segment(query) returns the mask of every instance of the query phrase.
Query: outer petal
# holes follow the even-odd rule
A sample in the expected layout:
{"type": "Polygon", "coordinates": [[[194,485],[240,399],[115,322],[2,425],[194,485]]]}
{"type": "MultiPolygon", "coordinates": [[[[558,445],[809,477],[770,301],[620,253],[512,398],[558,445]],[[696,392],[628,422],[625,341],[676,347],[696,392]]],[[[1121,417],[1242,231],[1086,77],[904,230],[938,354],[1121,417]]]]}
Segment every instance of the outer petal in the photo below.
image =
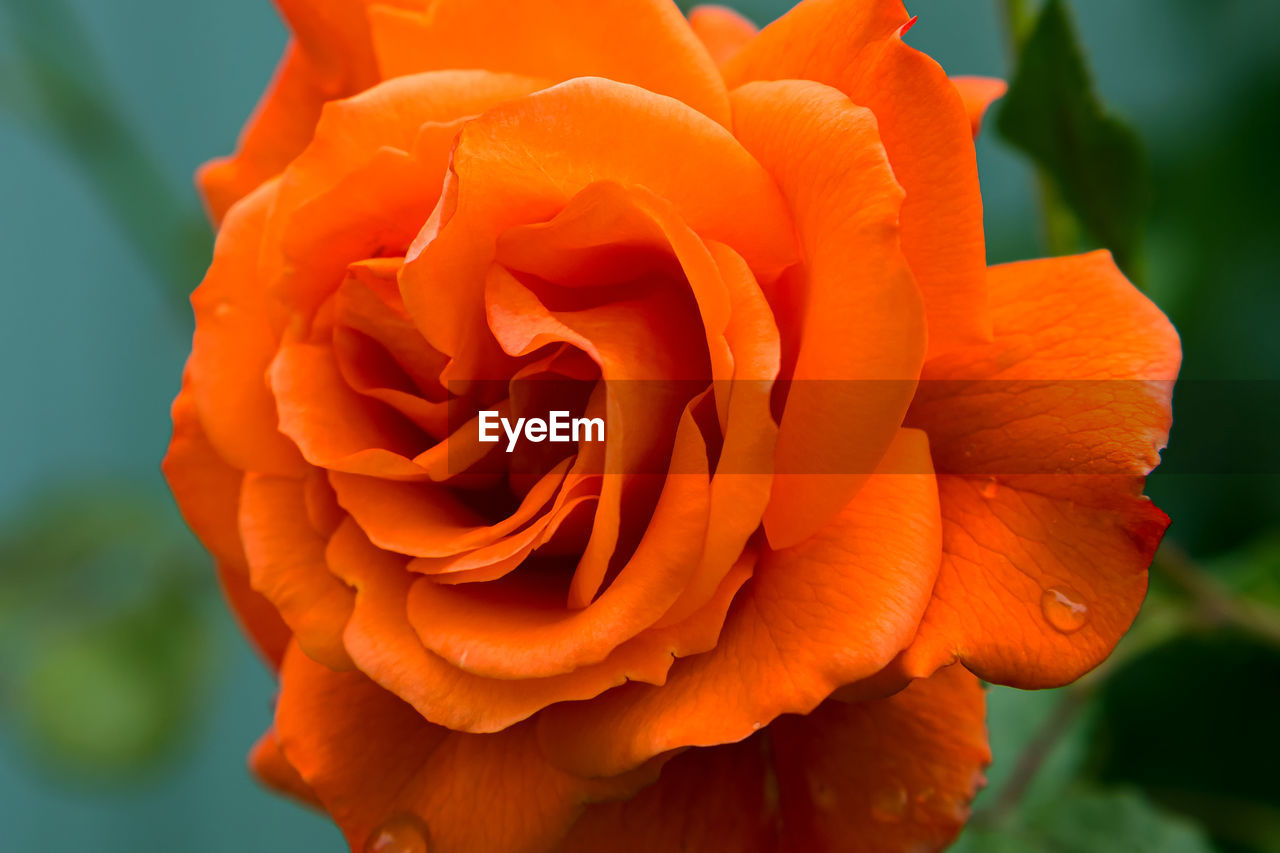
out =
{"type": "Polygon", "coordinates": [[[276,406],[265,377],[279,342],[269,322],[267,298],[257,273],[265,215],[275,196],[276,184],[272,182],[258,189],[233,209],[218,236],[211,268],[191,299],[197,320],[187,369],[194,402],[205,432],[218,453],[237,469],[297,476],[305,469],[297,449],[278,429],[276,406]]]}
{"type": "Polygon", "coordinates": [[[208,550],[219,560],[244,565],[244,552],[238,531],[237,508],[243,473],[226,462],[211,445],[199,420],[188,377],[184,377],[183,387],[171,408],[174,431],[168,451],[162,465],[166,477],[185,520],[208,550]]]}
{"type": "Polygon", "coordinates": [[[173,406],[174,434],[163,465],[165,475],[187,523],[214,556],[223,592],[243,628],[264,658],[277,667],[292,635],[270,602],[251,589],[237,521],[239,498],[243,474],[230,466],[218,455],[206,437],[197,417],[189,386],[185,383],[173,406]]]}
{"type": "Polygon", "coordinates": [[[590,805],[556,853],[665,853],[677,851],[684,853],[774,853],[777,849],[777,795],[766,742],[754,737],[742,743],[723,747],[690,750],[674,758],[664,767],[659,781],[643,790],[631,800],[590,805]]]}
{"type": "Polygon", "coordinates": [[[694,32],[703,43],[718,65],[723,66],[758,33],[757,27],[749,20],[731,8],[715,5],[695,7],[689,14],[689,22],[694,32]]]}
{"type": "Polygon", "coordinates": [[[783,713],[809,713],[840,686],[878,673],[911,639],[934,586],[941,544],[937,497],[922,434],[904,430],[885,462],[892,471],[918,470],[922,473],[872,476],[838,519],[798,547],[764,554],[754,576],[735,601],[715,650],[675,663],[665,687],[629,684],[588,703],[563,704],[547,710],[540,720],[544,745],[557,762],[587,776],[620,773],[658,754],[680,747],[714,745],[741,740],[783,713]]]}
{"type": "Polygon", "coordinates": [[[342,179],[368,163],[383,147],[414,154],[431,174],[431,183],[419,204],[425,211],[414,219],[419,227],[434,205],[458,129],[449,123],[473,116],[546,85],[546,81],[486,71],[450,69],[386,81],[355,96],[325,106],[305,149],[292,159],[282,183],[277,213],[286,221],[294,209],[339,185],[342,179]],[[424,132],[424,127],[441,129],[441,133],[424,132]]]}
{"type": "Polygon", "coordinates": [[[983,692],[976,678],[954,666],[887,699],[853,705],[829,701],[807,716],[785,716],[764,731],[737,744],[686,751],[665,765],[659,781],[628,801],[590,806],[556,853],[668,851],[711,853],[727,850],[745,853],[885,853],[889,851],[933,851],[942,849],[963,825],[989,756],[983,724],[983,692]]]}
{"type": "Polygon", "coordinates": [[[274,729],[268,729],[259,739],[249,753],[249,769],[266,785],[278,792],[319,808],[323,807],[321,802],[285,757],[280,748],[274,729]]]}
{"type": "Polygon", "coordinates": [[[242,134],[236,155],[210,162],[201,169],[196,179],[215,222],[220,222],[232,204],[280,172],[308,145],[325,102],[351,95],[374,84],[377,79],[365,10],[366,0],[333,0],[321,4],[304,0],[276,0],[295,37],[289,43],[272,82],[242,134]]]}
{"type": "Polygon", "coordinates": [[[384,77],[445,68],[474,68],[523,74],[561,81],[579,77],[597,76],[635,85],[679,99],[726,126],[730,121],[725,85],[712,59],[673,3],[656,0],[506,0],[497,15],[494,8],[468,0],[435,0],[427,13],[418,13],[376,6],[370,11],[379,63],[384,77]]]}
{"type": "Polygon", "coordinates": [[[240,504],[240,525],[249,562],[252,586],[275,605],[284,620],[294,631],[307,653],[333,667],[350,668],[351,662],[342,645],[342,634],[354,604],[354,593],[329,572],[326,562],[326,537],[312,527],[307,514],[303,481],[251,474],[245,477],[240,504]]]}
{"type": "MultiPolygon", "coordinates": [[[[746,147],[772,172],[791,205],[804,255],[806,275],[796,321],[799,336],[784,334],[784,356],[794,357],[793,381],[780,424],[774,490],[763,521],[773,548],[792,546],[821,527],[841,509],[875,467],[903,420],[925,352],[925,322],[919,291],[902,255],[897,224],[903,197],[880,142],[874,117],[836,90],[814,82],[786,81],[748,84],[734,92],[735,132],[746,147]]],[[[775,293],[772,300],[785,310],[786,296],[775,293]]]]}
{"type": "Polygon", "coordinates": [[[1157,463],[1170,426],[1170,393],[1180,360],[1178,337],[1161,312],[1125,280],[1105,251],[1083,256],[1012,264],[990,270],[997,338],[994,344],[966,349],[929,364],[908,422],[929,431],[940,478],[944,524],[944,562],[933,601],[905,664],[918,675],[958,658],[983,679],[1028,688],[1055,686],[1075,679],[1104,659],[1130,624],[1144,596],[1147,568],[1168,521],[1141,493],[1144,477],[1157,463]]]}
{"type": "Polygon", "coordinates": [[[1003,96],[1008,88],[1007,82],[996,78],[973,76],[957,76],[951,78],[963,101],[970,120],[973,136],[978,137],[984,115],[992,103],[1003,96]]]}
{"type": "Polygon", "coordinates": [[[426,722],[412,709],[359,673],[334,673],[294,648],[286,656],[274,728],[284,755],[338,823],[354,850],[361,850],[381,832],[419,834],[423,848],[438,853],[542,853],[559,840],[587,802],[622,797],[653,777],[656,767],[613,780],[583,780],[554,769],[541,755],[531,728],[521,725],[493,735],[459,734],[426,722]]]}
{"type": "Polygon", "coordinates": [[[984,693],[977,679],[958,667],[948,668],[887,699],[859,704],[828,702],[809,716],[781,718],[770,730],[780,798],[783,833],[782,853],[882,853],[886,851],[938,851],[953,839],[968,817],[968,804],[984,782],[982,772],[990,759],[984,724],[984,693]]]}
{"type": "Polygon", "coordinates": [[[969,118],[959,94],[935,61],[902,43],[900,32],[909,19],[899,0],[806,0],[766,29],[732,59],[724,71],[731,87],[755,80],[809,79],[832,85],[875,113],[893,171],[907,194],[901,213],[902,247],[924,293],[928,318],[930,353],[935,355],[962,344],[989,339],[990,327],[986,312],[985,261],[981,198],[969,118]]]}
{"type": "Polygon", "coordinates": [[[197,171],[196,181],[214,223],[221,222],[232,205],[281,171],[306,145],[319,118],[322,106],[334,93],[326,92],[315,79],[310,61],[292,41],[284,53],[274,78],[241,135],[236,154],[208,162],[197,171]]]}
{"type": "Polygon", "coordinates": [[[357,90],[376,83],[376,68],[367,18],[368,0],[328,0],[319,4],[313,0],[274,0],[312,63],[317,77],[332,87],[357,90]]]}

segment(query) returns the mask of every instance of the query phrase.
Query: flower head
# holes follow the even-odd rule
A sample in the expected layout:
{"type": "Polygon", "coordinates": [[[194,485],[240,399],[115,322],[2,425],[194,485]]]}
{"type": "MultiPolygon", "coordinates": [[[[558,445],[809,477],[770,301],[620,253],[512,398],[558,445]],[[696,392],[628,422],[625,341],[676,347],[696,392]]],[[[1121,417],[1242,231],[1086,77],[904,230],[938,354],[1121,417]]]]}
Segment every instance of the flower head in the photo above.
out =
{"type": "Polygon", "coordinates": [[[220,227],[213,266],[193,298],[198,322],[165,469],[188,520],[215,556],[230,602],[282,680],[275,723],[253,753],[260,776],[329,810],[355,849],[487,852],[599,850],[885,851],[941,848],[959,830],[987,759],[979,678],[1030,688],[1066,683],[1100,662],[1134,617],[1166,518],[1140,494],[1167,433],[1179,342],[1164,317],[1121,276],[1105,253],[987,268],[972,133],[999,83],[949,77],[901,38],[909,21],[898,0],[808,0],[761,33],[729,11],[707,7],[686,19],[666,0],[280,1],[295,36],[237,155],[204,168],[199,181],[220,227]],[[556,411],[603,422],[603,440],[488,442],[481,418],[544,419],[556,411]]]}

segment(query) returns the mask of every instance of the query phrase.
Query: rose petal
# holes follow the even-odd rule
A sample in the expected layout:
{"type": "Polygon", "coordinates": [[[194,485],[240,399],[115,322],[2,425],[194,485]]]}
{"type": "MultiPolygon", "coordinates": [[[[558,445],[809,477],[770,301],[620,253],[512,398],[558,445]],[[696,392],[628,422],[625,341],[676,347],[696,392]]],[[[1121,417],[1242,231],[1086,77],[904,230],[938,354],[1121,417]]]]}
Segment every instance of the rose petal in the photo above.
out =
{"type": "Polygon", "coordinates": [[[201,169],[197,179],[215,221],[221,221],[230,205],[282,171],[309,144],[324,103],[357,93],[378,81],[365,9],[366,0],[336,0],[319,4],[305,0],[279,0],[277,4],[293,33],[274,78],[243,133],[234,156],[213,161],[201,169]]]}
{"type": "Polygon", "coordinates": [[[545,476],[527,494],[516,511],[502,520],[491,524],[464,505],[450,489],[433,483],[401,483],[335,472],[331,477],[340,502],[378,547],[411,556],[444,557],[462,553],[496,542],[528,524],[557,495],[571,462],[566,460],[545,476]]]}
{"type": "MultiPolygon", "coordinates": [[[[388,80],[341,101],[327,103],[306,148],[292,160],[281,186],[286,209],[295,207],[336,184],[340,178],[369,160],[381,148],[391,148],[406,153],[413,153],[424,124],[449,123],[461,118],[474,116],[514,98],[518,98],[546,85],[545,79],[480,70],[449,69],[388,80]]],[[[452,134],[431,166],[438,179],[443,175],[452,134]]],[[[434,197],[427,201],[428,209],[434,202],[434,197]]]]}
{"type": "Polygon", "coordinates": [[[439,196],[451,148],[462,122],[471,116],[546,85],[543,81],[482,71],[455,70],[421,74],[382,83],[345,100],[327,103],[307,148],[291,162],[281,178],[279,194],[266,225],[262,275],[269,289],[294,313],[309,318],[342,281],[350,264],[380,255],[402,255],[429,216],[439,196]]]}
{"type": "Polygon", "coordinates": [[[607,439],[603,446],[603,482],[592,534],[569,590],[569,606],[581,609],[594,599],[603,582],[626,523],[648,516],[662,479],[657,474],[665,469],[682,476],[706,467],[705,455],[692,454],[695,469],[672,464],[672,444],[682,412],[686,410],[692,386],[710,377],[704,348],[697,343],[704,336],[685,290],[668,286],[648,291],[650,297],[611,302],[580,311],[551,311],[533,292],[502,267],[492,267],[486,289],[489,325],[505,352],[523,357],[549,344],[566,342],[593,358],[605,382],[607,439]]]}
{"type": "Polygon", "coordinates": [[[780,365],[779,333],[772,313],[746,262],[729,247],[713,242],[707,245],[728,288],[732,313],[724,332],[733,363],[733,373],[725,406],[723,442],[711,488],[708,530],[702,560],[678,601],[658,624],[663,625],[678,622],[710,596],[758,527],[770,497],[777,428],[771,413],[771,393],[780,365]]]}
{"type": "Polygon", "coordinates": [[[511,594],[491,584],[465,587],[444,587],[424,578],[415,583],[408,601],[410,621],[428,649],[470,672],[498,678],[526,678],[559,675],[603,660],[620,645],[656,623],[677,599],[700,559],[706,534],[709,493],[705,445],[689,413],[684,414],[672,450],[671,471],[667,477],[643,538],[614,580],[599,596],[580,609],[565,609],[561,603],[511,594]]]}
{"type": "Polygon", "coordinates": [[[334,673],[293,648],[286,657],[275,721],[276,736],[287,759],[337,822],[354,850],[363,850],[382,829],[417,827],[434,853],[542,853],[562,836],[587,802],[622,797],[652,778],[657,768],[645,768],[626,778],[607,780],[585,780],[569,776],[551,766],[540,754],[531,727],[520,726],[492,735],[461,734],[426,722],[412,709],[359,673],[334,673]],[[477,820],[476,803],[485,803],[484,819],[477,820]]]}
{"type": "Polygon", "coordinates": [[[632,84],[680,100],[727,126],[729,109],[723,81],[708,53],[673,4],[656,0],[506,0],[498,14],[467,0],[436,0],[427,12],[413,12],[374,5],[370,12],[379,64],[385,77],[435,69],[476,68],[538,76],[555,82],[582,77],[600,77],[632,84]]]}
{"type": "MultiPolygon", "coordinates": [[[[751,582],[738,596],[714,651],[677,662],[664,686],[626,685],[590,702],[555,706],[540,717],[540,730],[547,753],[568,769],[588,776],[619,773],[669,749],[736,742],[784,713],[808,713],[840,686],[875,674],[911,641],[934,585],[942,542],[936,489],[931,473],[873,475],[837,519],[797,547],[765,554],[751,582]]],[[[921,432],[902,431],[885,463],[886,471],[929,470],[928,446],[921,432]]]]}
{"type": "Polygon", "coordinates": [[[197,324],[187,368],[190,387],[200,420],[212,445],[234,468],[296,476],[301,474],[304,466],[296,448],[278,429],[275,402],[266,383],[266,373],[280,341],[268,321],[267,300],[257,278],[258,260],[266,212],[274,200],[275,183],[260,188],[232,210],[219,233],[211,266],[203,282],[191,296],[197,324]]]}
{"type": "Polygon", "coordinates": [[[632,282],[654,272],[682,273],[698,306],[704,326],[714,379],[730,379],[733,361],[723,336],[731,310],[727,291],[716,264],[702,240],[681,220],[670,205],[643,187],[627,188],[613,182],[592,183],[571,199],[562,212],[549,222],[518,226],[503,233],[498,240],[496,262],[514,272],[531,274],[557,285],[579,287],[632,282]]]}
{"type": "Polygon", "coordinates": [[[427,479],[427,470],[411,461],[429,440],[409,421],[386,405],[359,395],[348,386],[342,377],[331,349],[325,346],[308,344],[290,344],[281,348],[271,365],[270,378],[277,402],[282,430],[291,437],[311,464],[337,471],[405,479],[427,479]]]}
{"type": "Polygon", "coordinates": [[[172,406],[173,435],[162,467],[185,520],[202,543],[217,559],[244,565],[244,552],[239,535],[236,511],[243,474],[225,461],[211,445],[198,418],[189,373],[184,378],[183,387],[172,406]]]}
{"type": "Polygon", "coordinates": [[[285,757],[280,748],[273,729],[268,729],[251,749],[249,757],[249,768],[254,775],[267,786],[284,795],[293,797],[317,808],[323,808],[322,804],[315,794],[285,757]]]}
{"type": "Polygon", "coordinates": [[[382,257],[356,262],[348,267],[349,276],[335,298],[335,322],[367,335],[381,343],[424,394],[444,394],[445,390],[439,384],[439,374],[444,365],[444,357],[425,343],[412,325],[399,291],[398,276],[404,262],[403,257],[382,257]]]}
{"type": "Polygon", "coordinates": [[[790,218],[771,178],[725,129],[676,101],[630,86],[596,78],[573,80],[496,108],[465,127],[454,151],[452,189],[448,184],[435,218],[411,248],[400,282],[406,306],[429,343],[453,358],[444,379],[465,382],[510,375],[511,367],[483,322],[484,284],[493,264],[497,237],[514,226],[551,220],[586,186],[603,181],[642,186],[671,203],[680,218],[701,237],[727,243],[746,258],[759,278],[770,281],[796,260],[790,218]],[[653,151],[683,151],[676,162],[654,156],[653,151]]]}
{"type": "Polygon", "coordinates": [[[566,499],[569,490],[562,490],[554,506],[545,514],[517,533],[467,553],[439,558],[414,558],[408,565],[409,570],[431,575],[434,582],[448,584],[491,581],[504,576],[521,565],[532,552],[546,543],[556,532],[560,525],[576,511],[587,509],[598,500],[597,496],[588,494],[566,499]]]}
{"type": "Polygon", "coordinates": [[[342,644],[342,633],[351,614],[354,601],[353,592],[329,571],[326,561],[326,539],[311,526],[307,518],[303,482],[289,479],[251,473],[245,476],[240,503],[240,526],[247,556],[252,587],[272,603],[297,637],[297,641],[307,654],[333,668],[349,668],[352,664],[342,644]]]}
{"type": "Polygon", "coordinates": [[[196,182],[212,220],[221,224],[231,206],[280,173],[309,142],[324,103],[340,93],[325,89],[316,77],[312,64],[294,40],[287,47],[271,82],[241,135],[235,155],[215,159],[203,165],[197,172],[196,182]]]}
{"type": "Polygon", "coordinates": [[[984,783],[983,770],[990,760],[984,723],[984,693],[979,681],[961,668],[951,666],[887,699],[859,704],[828,702],[807,717],[783,717],[769,729],[776,769],[783,830],[782,851],[841,850],[850,853],[878,853],[890,850],[941,850],[949,844],[968,818],[970,801],[984,783]]]}
{"type": "Polygon", "coordinates": [[[982,769],[990,760],[983,723],[984,699],[978,680],[957,666],[914,684],[891,698],[854,705],[828,702],[807,716],[786,716],[758,735],[735,744],[688,750],[667,762],[658,781],[628,800],[589,806],[555,853],[669,851],[704,853],[729,850],[751,853],[838,851],[856,853],[904,850],[940,850],[953,838],[967,818],[969,802],[983,782],[982,769]]]}
{"type": "Polygon", "coordinates": [[[276,4],[302,48],[312,60],[320,76],[343,82],[357,90],[370,86],[377,80],[376,69],[366,11],[368,0],[329,0],[323,4],[307,0],[276,0],[276,4]]]}
{"type": "Polygon", "coordinates": [[[721,850],[736,853],[774,853],[777,849],[777,793],[772,778],[773,770],[764,744],[757,738],[743,743],[708,749],[693,749],[675,757],[664,766],[659,780],[629,800],[590,805],[554,853],[653,853],[671,851],[686,853],[716,853],[721,850]]]}
{"type": "Polygon", "coordinates": [[[985,288],[985,255],[981,199],[969,118],[958,92],[934,60],[902,43],[900,32],[909,19],[900,0],[806,0],[764,30],[732,59],[724,71],[731,87],[755,80],[809,79],[828,84],[846,93],[855,103],[873,110],[896,178],[907,193],[901,209],[901,246],[924,294],[929,328],[929,353],[934,356],[958,345],[991,339],[985,288]]]}
{"type": "Polygon", "coordinates": [[[1140,494],[1145,476],[1157,462],[1170,426],[1170,393],[1180,360],[1178,337],[1161,312],[1125,280],[1107,253],[1012,264],[990,270],[997,341],[952,354],[929,364],[910,421],[930,433],[940,477],[944,523],[944,561],[934,599],[907,660],[909,670],[924,674],[957,658],[983,679],[1028,688],[1057,686],[1074,680],[1108,655],[1135,616],[1145,591],[1147,566],[1169,520],[1140,494]]]}
{"type": "Polygon", "coordinates": [[[734,91],[735,131],[746,146],[774,175],[790,201],[805,254],[807,278],[801,310],[799,335],[790,338],[795,363],[778,439],[775,485],[763,523],[775,549],[801,542],[837,514],[873,469],[902,422],[925,351],[925,323],[919,292],[900,250],[897,222],[903,196],[878,138],[874,116],[834,89],[816,82],[752,83],[734,91]]]}
{"type": "Polygon", "coordinates": [[[715,5],[697,6],[689,12],[688,19],[695,34],[701,40],[716,63],[722,67],[758,33],[758,29],[750,20],[731,8],[715,5]]]}
{"type": "Polygon", "coordinates": [[[467,672],[424,648],[406,615],[406,601],[415,577],[404,570],[404,559],[373,548],[352,523],[340,529],[330,553],[334,570],[357,589],[356,607],[345,636],[346,647],[361,670],[413,706],[425,719],[458,731],[493,732],[504,730],[555,703],[589,699],[629,680],[663,683],[674,657],[702,653],[714,645],[730,602],[751,571],[747,562],[728,574],[713,599],[683,624],[669,629],[648,631],[622,644],[601,662],[548,678],[491,679],[467,672]]]}
{"type": "Polygon", "coordinates": [[[283,658],[284,651],[293,638],[293,633],[281,618],[274,604],[252,588],[247,568],[240,564],[222,561],[216,561],[216,571],[223,594],[237,621],[262,659],[274,670],[278,669],[283,658]]]}
{"type": "Polygon", "coordinates": [[[953,76],[951,81],[960,94],[971,123],[973,137],[977,137],[980,131],[984,115],[992,103],[1002,97],[1008,89],[1007,83],[1001,79],[975,76],[953,76]]]}
{"type": "Polygon", "coordinates": [[[183,387],[172,407],[174,433],[163,464],[163,470],[185,520],[214,557],[219,581],[225,597],[240,624],[264,659],[277,668],[292,635],[273,606],[250,587],[245,553],[238,527],[238,509],[243,473],[227,464],[210,444],[199,422],[187,374],[183,387]]]}

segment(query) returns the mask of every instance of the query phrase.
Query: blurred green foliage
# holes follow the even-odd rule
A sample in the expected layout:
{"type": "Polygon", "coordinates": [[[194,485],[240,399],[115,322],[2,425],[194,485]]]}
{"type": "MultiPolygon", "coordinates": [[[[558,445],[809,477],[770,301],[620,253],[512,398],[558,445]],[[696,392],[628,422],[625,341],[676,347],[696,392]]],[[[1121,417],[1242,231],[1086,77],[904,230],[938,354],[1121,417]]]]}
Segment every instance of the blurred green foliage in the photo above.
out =
{"type": "MultiPolygon", "coordinates": [[[[1069,225],[1056,220],[1053,202],[1060,196],[1098,243],[1110,249],[1123,270],[1135,277],[1144,212],[1148,196],[1146,164],[1139,138],[1124,122],[1106,113],[1098,97],[1064,0],[1047,0],[1022,44],[1017,47],[1018,65],[999,111],[997,128],[1006,141],[1032,157],[1047,179],[1041,186],[1046,199],[1049,246],[1058,255],[1078,249],[1069,225]]],[[[1021,30],[1024,25],[1013,14],[1008,26],[1021,30]]]]}
{"type": "Polygon", "coordinates": [[[81,172],[163,288],[180,322],[189,322],[187,282],[199,281],[212,253],[212,237],[208,223],[189,192],[181,192],[172,187],[103,82],[106,77],[79,20],[64,0],[0,0],[0,9],[15,40],[16,65],[4,74],[5,85],[0,88],[0,104],[16,111],[66,153],[67,160],[81,172]]]}
{"type": "Polygon", "coordinates": [[[957,853],[1211,853],[1213,848],[1203,834],[1191,823],[1155,808],[1141,795],[1133,791],[1120,790],[1103,792],[1081,789],[1066,792],[1051,804],[1029,809],[1016,824],[993,830],[977,826],[952,848],[957,853]]]}
{"type": "Polygon", "coordinates": [[[208,611],[215,585],[204,556],[176,521],[173,510],[118,482],[94,482],[48,492],[32,503],[0,532],[0,711],[24,732],[21,743],[54,770],[88,779],[110,780],[147,769],[188,732],[192,716],[200,706],[211,662],[208,611]]]}
{"type": "MultiPolygon", "coordinates": [[[[1270,710],[1280,701],[1280,559],[1274,537],[1275,468],[1268,466],[1275,437],[1256,426],[1280,423],[1274,384],[1277,358],[1242,366],[1222,357],[1224,339],[1249,326],[1217,323],[1214,353],[1202,352],[1200,340],[1187,341],[1185,363],[1197,381],[1176,402],[1172,473],[1152,479],[1157,501],[1187,526],[1196,552],[1222,555],[1199,564],[1182,549],[1176,525],[1153,567],[1153,588],[1139,620],[1108,663],[1074,686],[1035,695],[992,688],[989,724],[995,757],[991,790],[977,801],[978,814],[956,848],[971,853],[1010,851],[1280,851],[1280,802],[1277,797],[1280,739],[1270,710]],[[1271,494],[1239,517],[1231,513],[1263,489],[1271,494]],[[1213,505],[1218,489],[1229,494],[1227,507],[1213,505]]],[[[1031,158],[1039,175],[1045,247],[1050,253],[1077,251],[1089,242],[1109,248],[1132,277],[1148,269],[1142,239],[1149,231],[1147,158],[1137,134],[1102,104],[1065,0],[1045,0],[1036,12],[1021,0],[1001,0],[1016,67],[995,126],[1006,141],[1031,158]]],[[[1238,253],[1251,211],[1241,209],[1239,187],[1195,185],[1192,207],[1168,203],[1185,192],[1189,176],[1173,177],[1157,162],[1156,203],[1164,227],[1182,236],[1176,250],[1166,242],[1152,267],[1151,290],[1185,335],[1208,327],[1213,320],[1193,313],[1194,298],[1221,305],[1224,295],[1205,286],[1217,271],[1202,267],[1196,282],[1168,262],[1170,252],[1211,257],[1215,248],[1204,232],[1224,227],[1222,254],[1238,253]]],[[[1216,135],[1221,152],[1262,141],[1264,134],[1235,128],[1216,135]]],[[[1250,122],[1276,113],[1257,106],[1236,112],[1250,122]]],[[[1277,221],[1270,210],[1250,224],[1266,229],[1277,221]]],[[[1185,159],[1178,168],[1204,173],[1205,162],[1185,159]]],[[[1223,171],[1274,158],[1260,156],[1222,167],[1223,171]]],[[[1276,301],[1274,277],[1258,307],[1276,301]]]]}

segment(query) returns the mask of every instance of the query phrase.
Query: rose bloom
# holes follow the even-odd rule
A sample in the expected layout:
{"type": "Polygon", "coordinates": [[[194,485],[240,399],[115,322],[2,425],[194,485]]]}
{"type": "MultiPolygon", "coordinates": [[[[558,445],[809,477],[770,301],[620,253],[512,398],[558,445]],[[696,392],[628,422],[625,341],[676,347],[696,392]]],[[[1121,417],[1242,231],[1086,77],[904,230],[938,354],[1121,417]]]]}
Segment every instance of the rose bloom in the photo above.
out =
{"type": "Polygon", "coordinates": [[[294,36],[235,156],[206,166],[198,181],[219,228],[213,265],[192,299],[197,321],[165,470],[186,518],[215,557],[228,600],[280,680],[273,723],[250,756],[265,783],[327,810],[356,851],[503,853],[555,851],[910,851],[941,849],[959,832],[988,761],[981,680],[1033,689],[1066,684],[1102,661],[1133,620],[1167,518],[1141,495],[1167,434],[1180,345],[1167,320],[1101,253],[987,268],[973,135],[1000,82],[952,78],[901,38],[911,23],[898,0],[807,0],[761,32],[727,9],[700,8],[687,20],[666,0],[277,0],[294,36]],[[559,377],[603,389],[573,411],[608,415],[606,441],[573,445],[481,444],[470,413],[547,414],[536,380],[559,377]],[[645,398],[625,388],[682,389],[645,398]]]}

